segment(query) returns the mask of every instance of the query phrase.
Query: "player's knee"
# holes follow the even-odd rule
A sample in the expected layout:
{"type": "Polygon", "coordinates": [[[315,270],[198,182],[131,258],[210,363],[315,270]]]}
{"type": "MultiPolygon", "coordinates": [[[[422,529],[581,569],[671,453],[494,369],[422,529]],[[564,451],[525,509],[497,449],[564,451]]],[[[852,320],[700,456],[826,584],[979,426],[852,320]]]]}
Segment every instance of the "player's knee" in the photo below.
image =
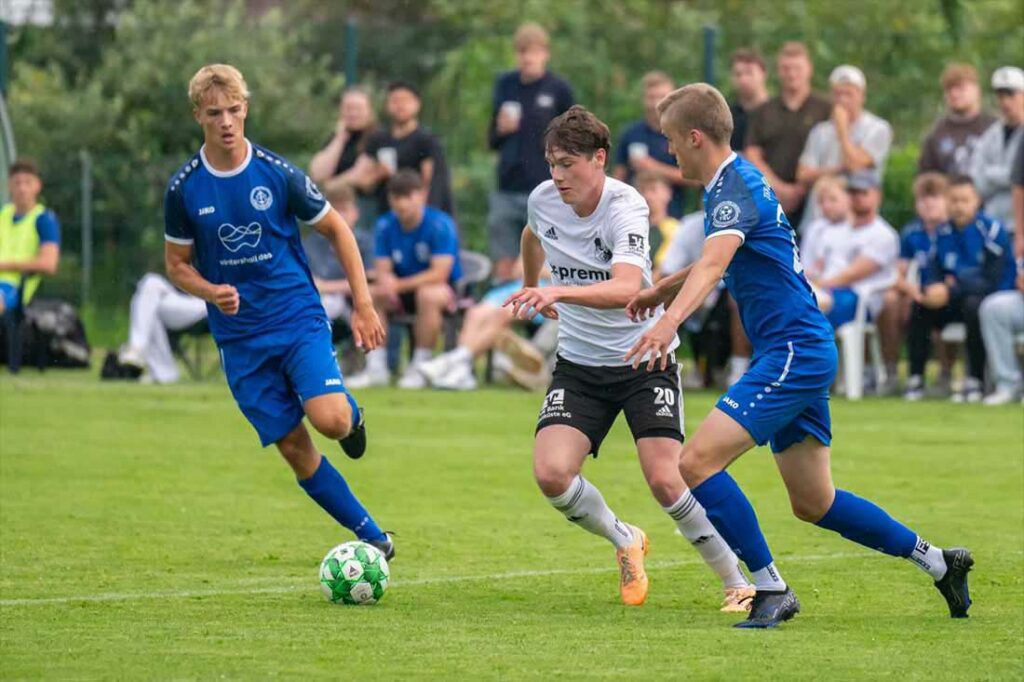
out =
{"type": "Polygon", "coordinates": [[[679,463],[679,471],[687,485],[692,488],[698,485],[718,471],[714,470],[712,454],[698,441],[690,440],[684,444],[679,463]]]}
{"type": "Polygon", "coordinates": [[[315,418],[310,418],[315,429],[324,436],[333,440],[338,440],[346,437],[351,430],[352,422],[350,413],[343,410],[334,410],[327,414],[319,415],[315,418]]]}
{"type": "Polygon", "coordinates": [[[565,467],[560,466],[556,463],[540,461],[534,461],[534,477],[543,494],[548,497],[555,497],[565,492],[569,487],[576,473],[565,467]]]}
{"type": "Polygon", "coordinates": [[[416,291],[417,306],[424,307],[442,308],[447,304],[448,298],[448,294],[447,285],[427,285],[419,287],[416,291]]]}
{"type": "Polygon", "coordinates": [[[831,503],[817,496],[809,496],[805,497],[791,497],[791,508],[795,517],[802,521],[809,523],[817,523],[828,511],[831,503]]]}
{"type": "Polygon", "coordinates": [[[652,494],[664,507],[671,504],[677,500],[682,493],[684,486],[680,479],[680,472],[675,466],[648,473],[647,478],[647,483],[652,494]]]}

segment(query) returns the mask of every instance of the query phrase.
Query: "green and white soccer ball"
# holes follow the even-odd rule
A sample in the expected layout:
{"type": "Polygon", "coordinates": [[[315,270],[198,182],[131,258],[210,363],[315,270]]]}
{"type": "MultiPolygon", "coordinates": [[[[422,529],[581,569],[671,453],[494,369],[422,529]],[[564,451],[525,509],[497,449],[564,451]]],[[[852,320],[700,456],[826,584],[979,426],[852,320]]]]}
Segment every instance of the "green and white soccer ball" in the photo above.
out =
{"type": "Polygon", "coordinates": [[[337,546],[330,550],[321,562],[319,576],[322,591],[327,599],[335,604],[370,605],[377,603],[384,595],[388,587],[390,576],[389,566],[382,552],[370,544],[359,541],[350,541],[337,546]]]}

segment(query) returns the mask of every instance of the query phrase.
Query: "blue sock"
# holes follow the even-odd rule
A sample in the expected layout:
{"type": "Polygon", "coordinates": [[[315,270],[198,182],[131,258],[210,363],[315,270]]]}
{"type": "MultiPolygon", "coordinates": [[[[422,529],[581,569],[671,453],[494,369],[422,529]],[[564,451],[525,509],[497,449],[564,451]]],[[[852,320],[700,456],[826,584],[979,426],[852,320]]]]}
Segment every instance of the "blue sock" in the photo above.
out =
{"type": "Polygon", "coordinates": [[[751,572],[760,570],[772,563],[772,556],[765,539],[759,527],[755,512],[748,500],[734,480],[727,472],[721,471],[691,490],[692,494],[704,508],[709,519],[736,554],[746,565],[751,572]]]}
{"type": "Polygon", "coordinates": [[[352,410],[352,429],[360,425],[361,419],[360,408],[351,393],[346,390],[344,394],[352,410]]]}
{"type": "Polygon", "coordinates": [[[308,495],[341,525],[349,529],[361,540],[379,540],[385,535],[353,493],[342,476],[332,465],[324,455],[315,473],[309,478],[298,482],[308,495]]]}
{"type": "Polygon", "coordinates": [[[836,532],[845,538],[872,549],[894,556],[909,557],[915,548],[918,535],[894,519],[885,511],[873,503],[844,490],[837,489],[834,501],[829,510],[815,525],[836,532]]]}

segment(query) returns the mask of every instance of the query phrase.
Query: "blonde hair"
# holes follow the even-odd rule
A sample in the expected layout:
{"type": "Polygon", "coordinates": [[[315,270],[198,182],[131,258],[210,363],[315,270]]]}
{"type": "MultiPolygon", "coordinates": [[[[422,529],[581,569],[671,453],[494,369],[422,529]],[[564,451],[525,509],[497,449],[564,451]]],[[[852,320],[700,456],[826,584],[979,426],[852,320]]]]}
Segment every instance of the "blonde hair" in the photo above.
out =
{"type": "Polygon", "coordinates": [[[972,65],[961,63],[950,63],[943,70],[940,80],[940,84],[944,90],[952,86],[967,82],[977,84],[979,81],[977,71],[972,65]]]}
{"type": "Polygon", "coordinates": [[[797,41],[786,41],[781,47],[778,53],[778,58],[783,58],[802,57],[810,61],[810,53],[805,43],[797,41]]]}
{"type": "Polygon", "coordinates": [[[734,126],[731,112],[724,98],[716,88],[705,83],[692,83],[672,92],[659,102],[657,109],[659,116],[668,118],[674,127],[683,131],[692,130],[699,130],[713,142],[720,145],[725,145],[729,143],[734,126]]]}
{"type": "Polygon", "coordinates": [[[208,64],[200,68],[190,80],[188,90],[189,98],[193,106],[198,109],[207,93],[214,88],[221,90],[230,97],[245,101],[249,100],[249,90],[244,78],[239,70],[233,66],[226,64],[208,64]]]}
{"type": "Polygon", "coordinates": [[[814,185],[814,192],[820,196],[824,190],[833,189],[841,193],[845,193],[847,189],[847,181],[845,177],[838,175],[826,175],[819,178],[814,185]]]}
{"type": "Polygon", "coordinates": [[[674,87],[674,83],[671,77],[663,71],[654,70],[649,72],[644,75],[641,81],[644,89],[646,90],[657,86],[666,85],[670,87],[674,87]]]}
{"type": "Polygon", "coordinates": [[[521,25],[514,34],[514,46],[517,51],[528,49],[528,48],[537,46],[547,49],[549,46],[549,37],[545,29],[538,24],[533,22],[529,22],[521,25]]]}
{"type": "Polygon", "coordinates": [[[355,204],[356,200],[356,194],[352,187],[347,184],[334,183],[327,185],[323,194],[332,205],[343,206],[355,204]]]}

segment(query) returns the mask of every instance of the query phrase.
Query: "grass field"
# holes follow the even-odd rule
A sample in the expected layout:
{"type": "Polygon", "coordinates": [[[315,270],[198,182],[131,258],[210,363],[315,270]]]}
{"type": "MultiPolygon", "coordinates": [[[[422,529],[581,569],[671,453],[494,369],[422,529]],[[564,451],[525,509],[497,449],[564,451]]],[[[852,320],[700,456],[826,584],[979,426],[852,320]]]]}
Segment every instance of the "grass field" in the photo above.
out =
{"type": "MultiPolygon", "coordinates": [[[[1001,409],[877,400],[834,403],[836,483],[870,496],[938,545],[966,544],[975,551],[974,606],[968,621],[953,621],[925,574],[903,561],[882,557],[793,519],[767,451],[752,452],[732,469],[753,500],[780,567],[803,601],[803,613],[778,631],[738,631],[728,627],[736,618],[718,613],[719,588],[646,491],[624,425],[620,422],[587,472],[620,516],[645,528],[652,539],[650,601],[641,609],[620,606],[612,551],[605,542],[573,528],[544,502],[530,478],[532,427],[540,396],[499,390],[454,394],[371,391],[361,395],[370,419],[371,451],[358,463],[347,462],[332,442],[322,445],[384,526],[399,532],[392,587],[382,604],[371,608],[330,606],[316,584],[318,562],[329,547],[347,538],[296,486],[273,450],[263,452],[221,383],[164,388],[107,384],[81,374],[27,372],[17,379],[0,375],[0,675],[4,678],[114,678],[567,679],[840,679],[882,675],[927,679],[1021,678],[1024,673],[1024,429],[1020,405],[1001,409]]],[[[687,396],[687,423],[694,428],[713,402],[711,393],[687,396]]]]}

